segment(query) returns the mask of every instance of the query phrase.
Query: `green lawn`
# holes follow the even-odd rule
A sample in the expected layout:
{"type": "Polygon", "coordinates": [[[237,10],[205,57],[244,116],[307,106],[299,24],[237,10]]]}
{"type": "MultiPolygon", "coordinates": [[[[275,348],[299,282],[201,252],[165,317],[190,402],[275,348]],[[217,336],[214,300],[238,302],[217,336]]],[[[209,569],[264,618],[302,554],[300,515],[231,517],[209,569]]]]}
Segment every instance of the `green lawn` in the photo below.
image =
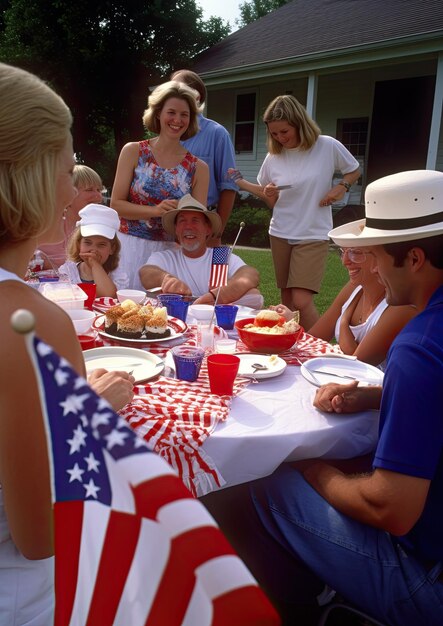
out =
{"type": "MultiPolygon", "coordinates": [[[[265,306],[280,303],[280,293],[276,286],[271,254],[270,250],[259,250],[245,249],[236,247],[235,251],[247,264],[255,267],[259,270],[261,279],[260,284],[260,288],[265,300],[265,306]]],[[[339,257],[336,252],[332,251],[329,254],[327,267],[320,292],[315,298],[316,305],[321,315],[327,309],[341,288],[348,281],[348,274],[341,262],[339,257]]]]}

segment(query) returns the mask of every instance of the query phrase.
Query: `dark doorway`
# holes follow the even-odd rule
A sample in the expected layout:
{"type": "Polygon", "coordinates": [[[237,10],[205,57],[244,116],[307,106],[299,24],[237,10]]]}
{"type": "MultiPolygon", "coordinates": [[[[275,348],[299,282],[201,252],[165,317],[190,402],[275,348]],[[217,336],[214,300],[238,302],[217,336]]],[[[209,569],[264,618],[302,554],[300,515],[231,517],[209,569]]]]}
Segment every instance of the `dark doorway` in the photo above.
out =
{"type": "Polygon", "coordinates": [[[368,157],[366,184],[383,176],[401,171],[417,169],[425,169],[426,165],[435,83],[435,76],[420,77],[390,81],[377,82],[375,88],[368,157]]]}

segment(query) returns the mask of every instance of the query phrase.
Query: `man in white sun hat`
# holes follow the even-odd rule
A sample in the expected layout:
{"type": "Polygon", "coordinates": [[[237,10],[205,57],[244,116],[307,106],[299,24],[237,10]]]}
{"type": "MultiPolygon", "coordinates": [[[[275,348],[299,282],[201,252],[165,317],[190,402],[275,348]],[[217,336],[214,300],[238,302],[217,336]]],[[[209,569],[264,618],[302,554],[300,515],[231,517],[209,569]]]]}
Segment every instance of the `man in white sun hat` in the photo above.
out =
{"type": "Polygon", "coordinates": [[[443,625],[443,225],[443,173],[434,171],[410,171],[388,176],[370,184],[366,191],[366,219],[340,226],[330,232],[330,237],[340,246],[355,246],[374,256],[374,270],[385,287],[387,302],[392,305],[412,304],[419,311],[392,342],[382,387],[358,387],[357,382],[347,385],[329,384],[317,390],[314,405],[325,412],[350,413],[365,409],[380,409],[379,439],[369,471],[363,474],[351,474],[341,471],[339,463],[316,460],[303,462],[296,469],[285,463],[271,476],[251,484],[248,493],[233,493],[230,501],[210,508],[231,541],[269,595],[283,606],[282,614],[295,616],[297,597],[309,603],[309,595],[326,583],[353,605],[386,624],[400,626],[443,625]],[[242,524],[239,509],[245,517],[242,524]]]}

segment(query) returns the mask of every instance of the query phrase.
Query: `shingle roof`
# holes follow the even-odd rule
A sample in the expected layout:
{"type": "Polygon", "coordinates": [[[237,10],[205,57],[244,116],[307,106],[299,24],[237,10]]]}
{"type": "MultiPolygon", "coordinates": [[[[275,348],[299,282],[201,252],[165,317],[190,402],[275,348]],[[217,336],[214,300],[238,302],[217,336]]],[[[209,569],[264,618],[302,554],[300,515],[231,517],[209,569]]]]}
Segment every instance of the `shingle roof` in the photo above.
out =
{"type": "Polygon", "coordinates": [[[199,73],[221,70],[312,54],[337,50],[354,46],[367,45],[399,38],[443,32],[443,0],[294,0],[234,33],[196,58],[193,68],[199,73]]]}

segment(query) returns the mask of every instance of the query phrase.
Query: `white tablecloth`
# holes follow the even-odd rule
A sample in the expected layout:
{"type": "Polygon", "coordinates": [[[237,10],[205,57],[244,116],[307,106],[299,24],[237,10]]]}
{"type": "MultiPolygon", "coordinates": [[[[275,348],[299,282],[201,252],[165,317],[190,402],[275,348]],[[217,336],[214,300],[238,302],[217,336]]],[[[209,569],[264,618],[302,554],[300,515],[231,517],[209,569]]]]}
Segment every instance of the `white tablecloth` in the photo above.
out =
{"type": "Polygon", "coordinates": [[[305,380],[296,366],[288,366],[282,375],[251,384],[233,399],[230,415],[227,421],[218,425],[215,431],[203,444],[203,450],[210,455],[226,482],[224,488],[256,479],[272,473],[282,462],[316,457],[351,458],[371,451],[375,446],[378,430],[378,411],[373,411],[343,416],[317,411],[312,404],[316,388],[305,380]]]}

